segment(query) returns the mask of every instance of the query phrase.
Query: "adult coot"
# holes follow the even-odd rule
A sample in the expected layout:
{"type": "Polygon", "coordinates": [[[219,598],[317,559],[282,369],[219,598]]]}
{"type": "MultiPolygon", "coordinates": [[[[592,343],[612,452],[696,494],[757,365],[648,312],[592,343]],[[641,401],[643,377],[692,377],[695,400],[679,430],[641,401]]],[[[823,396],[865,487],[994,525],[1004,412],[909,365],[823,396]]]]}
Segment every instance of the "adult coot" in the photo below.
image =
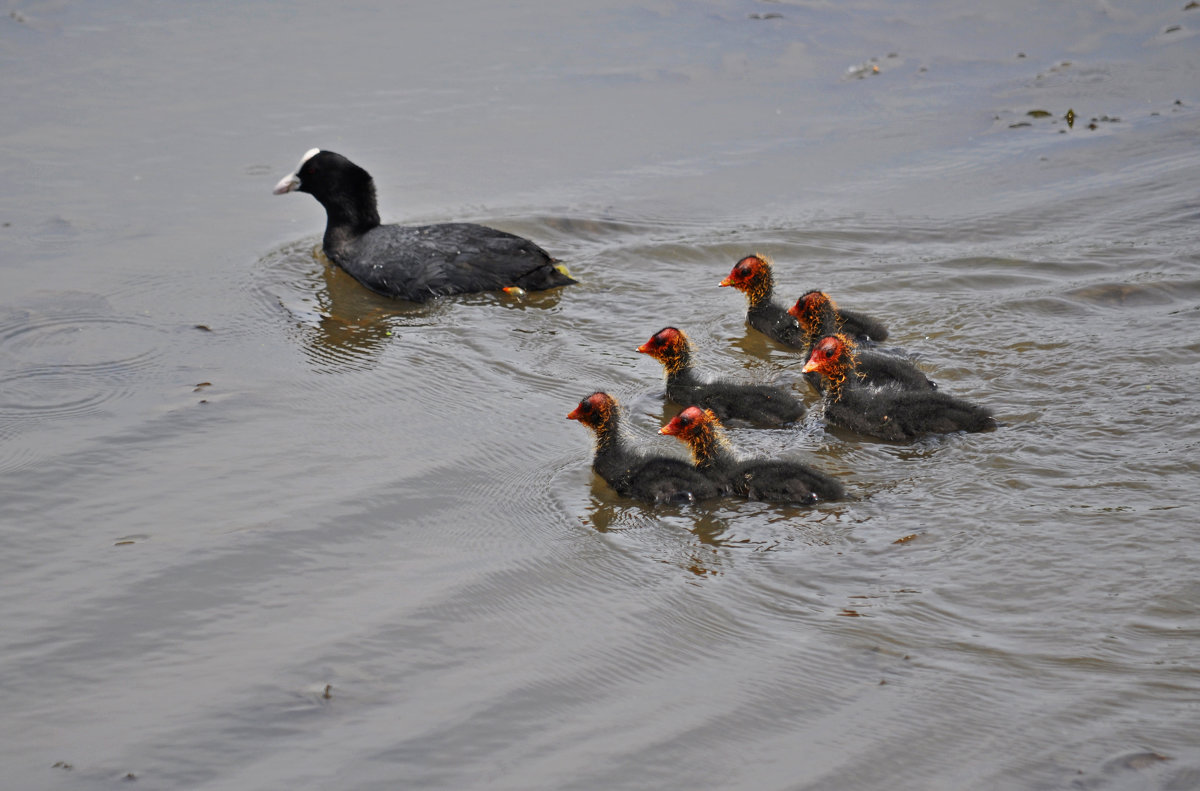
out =
{"type": "Polygon", "coordinates": [[[276,195],[296,191],[311,193],[326,209],[328,219],[322,245],[327,256],[370,290],[389,296],[419,302],[436,296],[496,290],[514,286],[529,290],[542,290],[576,282],[557,267],[555,259],[529,239],[473,223],[450,223],[419,226],[381,225],[377,209],[375,186],[369,173],[337,153],[312,149],[305,154],[296,171],[282,179],[273,190],[276,195]]]}
{"type": "Polygon", "coordinates": [[[761,459],[740,459],[734,452],[717,417],[712,411],[692,406],[682,411],[660,429],[660,433],[675,436],[687,445],[699,469],[719,484],[725,492],[756,500],[812,504],[821,500],[835,500],[844,496],[844,489],[833,477],[796,461],[761,459]]]}
{"type": "Polygon", "coordinates": [[[621,495],[652,502],[689,502],[716,497],[721,493],[718,485],[684,459],[668,456],[651,455],[633,446],[623,432],[621,411],[617,400],[605,392],[597,391],[583,399],[566,418],[577,420],[593,431],[595,439],[594,471],[621,495]]]}
{"type": "Polygon", "coordinates": [[[770,385],[719,380],[707,380],[696,372],[691,364],[692,351],[690,341],[682,331],[673,327],[666,327],[636,349],[658,360],[664,366],[667,397],[679,405],[697,405],[713,410],[720,419],[743,419],[757,424],[777,426],[799,420],[805,413],[805,406],[787,390],[770,385]]]}
{"type": "Polygon", "coordinates": [[[996,423],[989,410],[940,391],[905,389],[896,385],[870,386],[860,382],[857,373],[853,342],[843,335],[823,337],[817,344],[803,370],[823,377],[824,414],[827,421],[857,433],[895,441],[909,441],[925,435],[960,431],[975,432],[995,429],[996,423]]]}

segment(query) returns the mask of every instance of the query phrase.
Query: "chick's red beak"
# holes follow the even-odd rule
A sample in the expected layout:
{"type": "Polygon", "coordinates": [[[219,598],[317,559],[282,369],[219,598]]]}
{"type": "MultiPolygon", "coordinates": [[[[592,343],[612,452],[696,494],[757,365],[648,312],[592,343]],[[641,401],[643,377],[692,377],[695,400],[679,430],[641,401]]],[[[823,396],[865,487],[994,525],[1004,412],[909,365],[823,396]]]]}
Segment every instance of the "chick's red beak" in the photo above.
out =
{"type": "Polygon", "coordinates": [[[722,280],[718,285],[721,287],[726,287],[733,286],[734,284],[731,279],[732,276],[728,276],[722,280]]]}
{"type": "Polygon", "coordinates": [[[814,352],[802,369],[803,374],[820,369],[820,363],[816,358],[816,352],[814,352]]]}
{"type": "Polygon", "coordinates": [[[566,416],[567,419],[576,420],[582,420],[583,414],[580,406],[578,406],[566,416]]]}
{"type": "Polygon", "coordinates": [[[658,433],[662,435],[674,435],[678,434],[680,427],[680,421],[676,418],[671,418],[673,419],[661,428],[660,428],[658,433]]]}

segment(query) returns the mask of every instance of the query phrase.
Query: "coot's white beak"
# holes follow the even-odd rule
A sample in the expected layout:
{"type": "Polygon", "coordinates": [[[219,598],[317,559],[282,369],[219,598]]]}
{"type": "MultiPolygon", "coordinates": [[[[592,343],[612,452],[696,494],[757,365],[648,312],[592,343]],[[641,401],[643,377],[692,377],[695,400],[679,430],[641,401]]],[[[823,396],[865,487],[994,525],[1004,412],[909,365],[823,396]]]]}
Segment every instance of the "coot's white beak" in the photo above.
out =
{"type": "Polygon", "coordinates": [[[274,188],[273,194],[280,195],[297,190],[300,186],[300,180],[297,174],[293,173],[283,178],[274,188]]]}
{"type": "Polygon", "coordinates": [[[302,184],[298,174],[307,161],[322,151],[318,148],[312,148],[305,153],[300,162],[295,172],[286,177],[279,182],[274,189],[273,194],[279,195],[298,190],[302,184]]]}

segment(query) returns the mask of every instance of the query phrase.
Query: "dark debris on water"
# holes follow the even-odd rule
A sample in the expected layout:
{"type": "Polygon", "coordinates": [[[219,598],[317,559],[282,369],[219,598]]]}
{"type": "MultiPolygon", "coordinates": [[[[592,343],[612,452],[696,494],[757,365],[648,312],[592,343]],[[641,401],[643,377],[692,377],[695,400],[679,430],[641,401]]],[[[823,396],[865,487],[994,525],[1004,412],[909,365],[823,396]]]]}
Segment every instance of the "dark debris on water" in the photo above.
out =
{"type": "MultiPolygon", "coordinates": [[[[1027,111],[1024,115],[1037,121],[1048,119],[1050,124],[1057,124],[1059,119],[1050,111],[1038,108],[1027,111]]],[[[1118,123],[1122,121],[1120,117],[1104,114],[1090,119],[1086,129],[1093,130],[1098,129],[1100,124],[1113,123],[1118,123]]],[[[1060,118],[1066,121],[1068,128],[1073,129],[1077,115],[1073,109],[1068,109],[1060,118]]],[[[1009,129],[1033,127],[1034,123],[1025,119],[1008,124],[1009,129]]],[[[1002,116],[996,115],[995,120],[1000,121],[1002,116]]],[[[1059,129],[1060,134],[1067,131],[1059,129]]]]}

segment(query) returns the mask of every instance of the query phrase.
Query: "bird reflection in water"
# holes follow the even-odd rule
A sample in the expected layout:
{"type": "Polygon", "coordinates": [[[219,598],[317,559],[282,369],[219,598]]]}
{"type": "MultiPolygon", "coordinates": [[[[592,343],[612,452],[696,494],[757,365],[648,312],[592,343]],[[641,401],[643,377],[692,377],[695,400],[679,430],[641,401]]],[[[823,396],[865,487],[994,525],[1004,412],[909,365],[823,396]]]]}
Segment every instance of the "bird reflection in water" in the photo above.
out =
{"type": "Polygon", "coordinates": [[[405,328],[430,324],[435,316],[445,310],[441,301],[420,304],[384,297],[365,289],[353,278],[327,258],[318,244],[311,252],[319,267],[315,272],[309,297],[312,301],[309,318],[302,326],[304,349],[308,356],[322,368],[349,365],[354,368],[368,367],[376,362],[382,351],[405,328]]]}
{"type": "Polygon", "coordinates": [[[349,365],[354,368],[371,367],[386,347],[404,332],[416,328],[444,324],[443,317],[455,305],[484,305],[517,310],[554,308],[559,302],[559,291],[533,292],[491,292],[446,297],[420,303],[382,296],[364,288],[352,277],[326,257],[319,244],[310,251],[318,264],[304,280],[306,306],[302,311],[303,346],[309,357],[323,369],[349,365]]]}

